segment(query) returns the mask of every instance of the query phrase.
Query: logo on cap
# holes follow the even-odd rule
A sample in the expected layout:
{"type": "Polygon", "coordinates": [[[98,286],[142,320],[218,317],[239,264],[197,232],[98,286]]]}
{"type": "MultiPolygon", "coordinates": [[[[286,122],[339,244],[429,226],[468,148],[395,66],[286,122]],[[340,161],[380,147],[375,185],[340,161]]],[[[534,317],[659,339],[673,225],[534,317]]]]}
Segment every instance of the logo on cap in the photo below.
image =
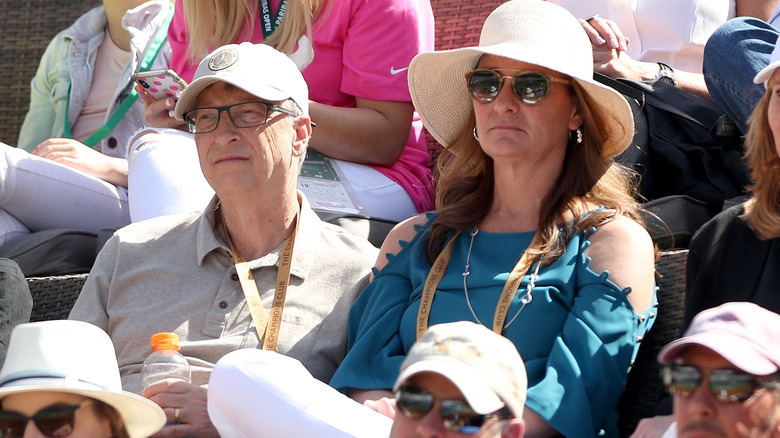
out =
{"type": "Polygon", "coordinates": [[[236,49],[231,47],[215,53],[213,55],[209,62],[208,66],[210,70],[214,71],[226,69],[236,63],[238,59],[238,52],[236,49]]]}

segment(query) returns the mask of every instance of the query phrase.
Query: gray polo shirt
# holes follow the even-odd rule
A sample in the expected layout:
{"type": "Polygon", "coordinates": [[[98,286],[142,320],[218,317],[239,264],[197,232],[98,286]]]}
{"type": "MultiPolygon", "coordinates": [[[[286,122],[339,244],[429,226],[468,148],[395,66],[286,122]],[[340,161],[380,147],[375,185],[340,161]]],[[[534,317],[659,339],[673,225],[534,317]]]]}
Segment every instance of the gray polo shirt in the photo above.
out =
{"type": "MultiPolygon", "coordinates": [[[[161,331],[175,331],[181,338],[181,353],[191,362],[194,384],[206,384],[212,367],[226,353],[241,348],[262,348],[235,271],[229,246],[215,234],[214,198],[203,214],[166,216],[132,224],[117,231],[103,247],[69,318],[90,322],[102,328],[110,335],[115,347],[124,389],[138,393],[143,389],[140,382],[141,365],[150,352],[150,336],[161,331]]],[[[348,311],[351,305],[366,283],[378,252],[370,243],[338,227],[322,222],[303,197],[299,229],[294,248],[291,276],[282,318],[278,347],[279,352],[298,359],[318,379],[328,382],[346,353],[348,311]]],[[[267,313],[275,291],[280,246],[267,255],[249,262],[267,313]]]]}

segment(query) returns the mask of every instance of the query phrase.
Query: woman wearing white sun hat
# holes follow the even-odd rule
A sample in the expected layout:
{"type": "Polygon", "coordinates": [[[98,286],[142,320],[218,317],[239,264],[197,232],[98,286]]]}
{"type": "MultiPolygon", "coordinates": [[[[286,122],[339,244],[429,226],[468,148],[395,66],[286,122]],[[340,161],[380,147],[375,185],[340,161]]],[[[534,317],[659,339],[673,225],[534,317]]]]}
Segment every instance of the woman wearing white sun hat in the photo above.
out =
{"type": "Polygon", "coordinates": [[[138,395],[122,390],[118,367],[112,342],[106,333],[96,326],[80,321],[59,320],[21,324],[13,330],[5,363],[0,371],[0,436],[29,436],[24,430],[35,427],[38,433],[48,437],[97,438],[105,437],[124,438],[142,438],[153,434],[165,425],[165,413],[155,403],[138,395]]]}
{"type": "Polygon", "coordinates": [[[569,437],[618,434],[616,407],[641,339],[654,321],[654,247],[637,214],[638,206],[630,195],[629,174],[612,160],[630,144],[634,129],[631,111],[621,95],[593,80],[593,62],[589,39],[577,19],[561,7],[538,0],[511,0],[498,7],[485,21],[479,46],[417,55],[408,69],[411,97],[426,127],[446,148],[439,161],[436,214],[418,216],[398,225],[386,239],[376,267],[379,271],[351,308],[348,354],[330,384],[369,404],[387,397],[409,348],[429,325],[465,319],[486,325],[513,341],[528,367],[528,397],[524,416],[529,434],[537,436],[560,434],[569,437]]]}

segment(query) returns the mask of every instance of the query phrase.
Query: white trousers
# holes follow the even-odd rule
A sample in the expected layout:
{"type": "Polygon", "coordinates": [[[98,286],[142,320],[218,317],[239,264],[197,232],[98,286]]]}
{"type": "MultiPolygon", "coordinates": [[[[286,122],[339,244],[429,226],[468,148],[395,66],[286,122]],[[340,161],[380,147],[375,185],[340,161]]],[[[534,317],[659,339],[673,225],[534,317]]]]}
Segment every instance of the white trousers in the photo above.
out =
{"type": "Polygon", "coordinates": [[[388,438],[392,424],[391,419],[360,404],[313,377],[298,360],[274,352],[255,349],[241,349],[228,354],[218,361],[210,377],[207,398],[209,417],[221,436],[235,438],[294,438],[307,437],[330,438],[388,438]]]}
{"type": "Polygon", "coordinates": [[[0,143],[0,245],[35,231],[59,228],[75,229],[95,233],[104,228],[118,228],[136,220],[167,214],[202,210],[214,194],[212,189],[206,184],[198,163],[194,142],[149,142],[147,147],[131,152],[130,169],[128,174],[130,190],[106,182],[80,170],[33,155],[23,150],[0,143]]]}
{"type": "Polygon", "coordinates": [[[191,134],[180,130],[147,128],[146,134],[136,137],[130,146],[128,154],[128,185],[130,205],[130,217],[133,222],[164,215],[202,211],[214,196],[214,191],[208,183],[202,173],[196,147],[191,134]]]}
{"type": "Polygon", "coordinates": [[[336,159],[340,168],[365,207],[368,215],[372,217],[393,220],[399,222],[417,214],[417,210],[413,202],[404,188],[380,172],[368,166],[336,159]]]}

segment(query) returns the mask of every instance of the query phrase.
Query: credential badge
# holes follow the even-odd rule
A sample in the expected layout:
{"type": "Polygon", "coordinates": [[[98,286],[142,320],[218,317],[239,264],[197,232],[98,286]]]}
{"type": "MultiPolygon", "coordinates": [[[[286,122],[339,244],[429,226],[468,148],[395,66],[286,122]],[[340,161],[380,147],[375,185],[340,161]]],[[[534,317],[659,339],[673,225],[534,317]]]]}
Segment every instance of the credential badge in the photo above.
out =
{"type": "Polygon", "coordinates": [[[234,48],[227,48],[214,55],[209,61],[208,65],[210,70],[214,71],[226,69],[236,63],[238,59],[238,51],[234,48]]]}

